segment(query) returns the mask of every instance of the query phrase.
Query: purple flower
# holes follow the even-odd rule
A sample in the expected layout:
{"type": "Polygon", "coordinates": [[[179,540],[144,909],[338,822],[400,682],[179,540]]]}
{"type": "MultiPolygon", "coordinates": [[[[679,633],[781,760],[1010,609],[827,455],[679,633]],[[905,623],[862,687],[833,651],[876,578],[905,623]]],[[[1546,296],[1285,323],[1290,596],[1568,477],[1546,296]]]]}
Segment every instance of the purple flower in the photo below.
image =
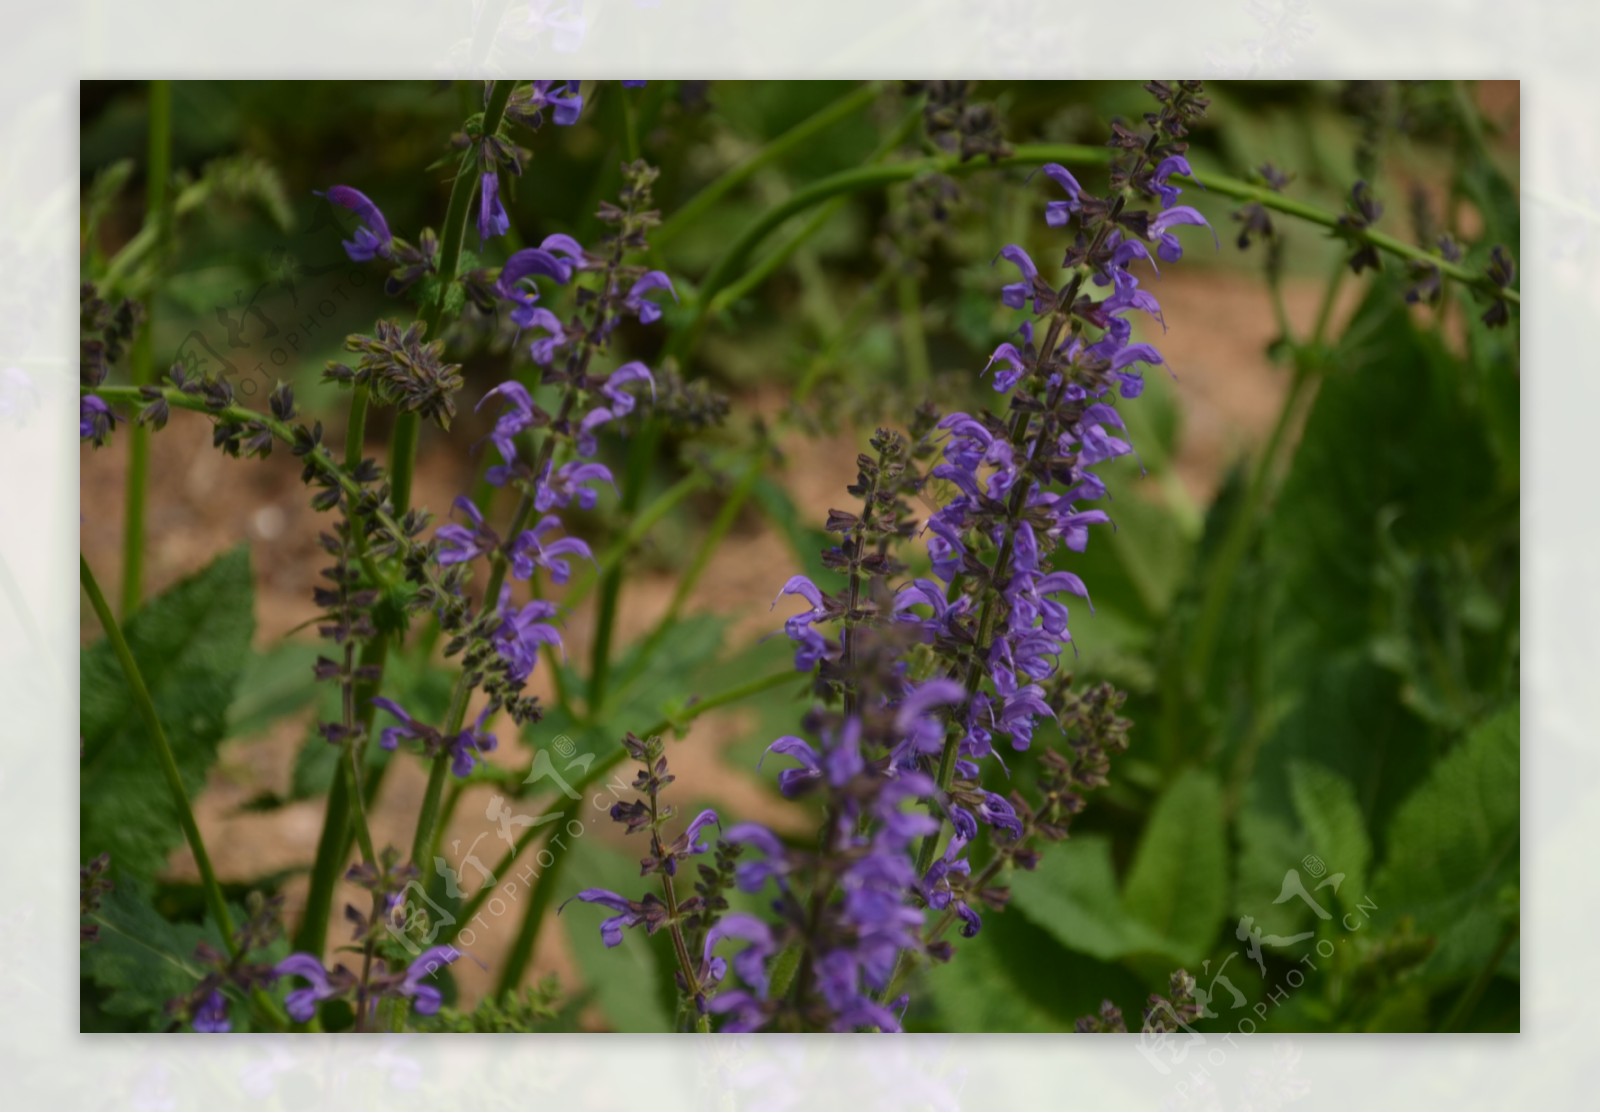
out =
{"type": "Polygon", "coordinates": [[[517,310],[519,324],[523,328],[541,330],[545,335],[537,337],[530,343],[530,357],[542,366],[551,365],[558,351],[568,343],[568,337],[558,317],[549,310],[538,307],[517,310]]]}
{"type": "Polygon", "coordinates": [[[285,1000],[285,1006],[291,1018],[302,1023],[309,1021],[315,1014],[318,1002],[338,993],[321,961],[310,954],[299,952],[290,955],[275,966],[274,973],[279,976],[293,976],[305,979],[309,985],[289,992],[285,1000]]]}
{"type": "Polygon", "coordinates": [[[85,394],[80,397],[80,440],[92,440],[97,447],[104,444],[115,425],[115,418],[104,400],[92,394],[85,394]]]}
{"type": "Polygon", "coordinates": [[[316,195],[326,197],[330,202],[352,212],[361,223],[352,240],[343,241],[342,245],[351,261],[364,262],[377,257],[389,258],[391,252],[393,237],[382,213],[368,197],[352,187],[337,185],[316,195]]]}
{"type": "Polygon", "coordinates": [[[722,916],[707,934],[703,949],[702,968],[718,982],[725,976],[726,964],[713,954],[715,947],[725,939],[743,940],[747,945],[734,957],[732,965],[735,974],[761,998],[767,997],[769,984],[766,963],[775,950],[774,941],[769,927],[751,914],[729,912],[722,916]]]}
{"type": "Polygon", "coordinates": [[[462,729],[450,742],[448,747],[452,760],[451,767],[454,775],[461,778],[469,776],[474,768],[480,754],[493,751],[497,745],[497,737],[483,728],[493,704],[483,707],[473,726],[462,729]]]}
{"type": "Polygon", "coordinates": [[[440,565],[465,563],[494,551],[499,545],[499,537],[486,527],[482,513],[467,496],[457,496],[452,505],[466,514],[471,522],[471,527],[450,523],[439,527],[434,535],[439,543],[435,558],[440,565]]]}
{"type": "Polygon", "coordinates": [[[509,217],[499,197],[499,180],[497,171],[489,171],[482,174],[478,223],[480,242],[485,241],[489,238],[505,234],[510,228],[509,217]]]}
{"type": "Polygon", "coordinates": [[[537,663],[538,648],[542,645],[561,646],[561,637],[558,629],[547,621],[557,613],[555,604],[541,600],[533,600],[519,609],[510,609],[510,590],[508,586],[502,588],[499,606],[503,619],[493,639],[497,651],[507,666],[513,680],[524,681],[537,663]]]}
{"type": "Polygon", "coordinates": [[[521,327],[531,327],[534,321],[533,310],[539,297],[538,289],[529,281],[536,276],[550,278],[563,285],[570,281],[573,267],[553,253],[542,248],[525,248],[514,253],[503,266],[496,283],[496,293],[515,306],[510,315],[512,320],[521,327]],[[521,284],[525,281],[529,282],[525,289],[521,284]]]}
{"type": "Polygon", "coordinates": [[[609,948],[621,944],[623,929],[644,924],[650,932],[658,921],[652,914],[654,900],[649,898],[644,902],[634,902],[610,890],[591,888],[583,890],[562,904],[558,912],[574,899],[588,903],[597,903],[619,913],[602,921],[601,926],[601,935],[604,945],[609,948]]]}
{"type": "Polygon", "coordinates": [[[1081,206],[1079,199],[1083,190],[1074,176],[1059,164],[1051,163],[1043,166],[1041,170],[1068,193],[1068,201],[1049,201],[1046,206],[1046,222],[1049,227],[1055,228],[1065,226],[1073,213],[1077,212],[1081,206]]]}
{"type": "Polygon", "coordinates": [[[795,736],[782,736],[773,742],[763,754],[762,762],[766,754],[775,752],[795,759],[800,762],[800,768],[783,770],[778,777],[779,790],[786,798],[794,798],[821,780],[823,774],[821,762],[812,746],[806,741],[795,736]]]}
{"type": "Polygon", "coordinates": [[[1002,393],[1010,391],[1025,373],[1026,368],[1020,352],[1013,344],[1007,342],[999,345],[994,351],[984,369],[985,373],[997,360],[1007,364],[1009,369],[1005,371],[996,371],[994,379],[995,390],[1002,393]]]}
{"type": "Polygon", "coordinates": [[[576,556],[594,561],[588,545],[578,538],[567,537],[548,543],[543,540],[544,534],[562,525],[558,517],[551,515],[542,518],[531,528],[522,532],[510,545],[510,557],[513,576],[520,580],[530,579],[537,567],[547,569],[556,584],[566,584],[570,578],[571,570],[567,557],[576,556]]]}
{"type": "Polygon", "coordinates": [[[1182,247],[1176,235],[1168,230],[1176,225],[1197,225],[1209,228],[1209,224],[1198,211],[1188,206],[1176,206],[1166,210],[1150,222],[1150,232],[1158,244],[1157,253],[1164,261],[1175,262],[1182,258],[1182,247]]]}
{"type": "Polygon", "coordinates": [[[384,728],[380,733],[379,744],[382,749],[393,751],[397,748],[400,740],[405,739],[422,741],[426,743],[437,738],[437,732],[431,728],[417,722],[396,702],[386,697],[375,697],[372,701],[374,705],[388,712],[399,721],[399,725],[384,728]]]}
{"type": "Polygon", "coordinates": [[[652,398],[654,398],[654,380],[649,370],[642,362],[632,361],[614,370],[602,384],[601,393],[609,403],[589,412],[580,423],[576,440],[579,452],[585,456],[592,456],[599,448],[593,431],[603,425],[631,413],[636,404],[632,395],[622,389],[626,384],[642,381],[650,383],[652,398]]]}
{"type": "Polygon", "coordinates": [[[535,424],[535,414],[532,399],[525,387],[514,380],[509,380],[485,394],[478,404],[478,410],[493,399],[504,398],[509,404],[498,417],[489,438],[509,465],[517,459],[515,437],[535,424]]]}
{"type": "Polygon", "coordinates": [[[408,966],[406,974],[398,989],[400,995],[410,997],[417,1012],[423,1015],[431,1015],[437,1012],[443,1003],[442,994],[436,986],[423,983],[439,969],[451,963],[460,957],[460,952],[449,946],[436,946],[424,951],[408,966]]]}
{"type": "Polygon", "coordinates": [[[598,500],[598,493],[590,484],[606,483],[616,488],[610,471],[602,464],[577,461],[572,461],[551,472],[547,464],[545,478],[538,486],[535,498],[535,508],[542,513],[566,507],[575,502],[583,510],[593,509],[598,500]]]}
{"type": "Polygon", "coordinates": [[[195,1031],[203,1033],[225,1033],[231,1031],[231,1022],[228,1012],[227,1000],[219,989],[214,989],[203,999],[193,1015],[192,1024],[195,1031]]]}
{"type": "Polygon", "coordinates": [[[665,289],[676,300],[676,295],[669,278],[662,271],[649,271],[635,282],[624,300],[624,305],[628,311],[636,315],[642,324],[652,324],[661,317],[661,310],[655,302],[646,299],[645,295],[654,291],[665,289]]]}
{"type": "Polygon", "coordinates": [[[724,830],[723,839],[730,843],[751,846],[759,857],[741,859],[734,870],[736,883],[743,892],[752,893],[759,891],[770,878],[782,878],[788,874],[790,867],[785,849],[776,835],[761,824],[747,822],[733,825],[724,830]]]}
{"type": "Polygon", "coordinates": [[[1164,209],[1171,209],[1181,192],[1179,188],[1168,183],[1171,174],[1176,173],[1193,178],[1193,172],[1185,157],[1178,155],[1171,155],[1159,163],[1152,177],[1152,187],[1160,199],[1164,209]]]}
{"type": "Polygon", "coordinates": [[[577,122],[584,103],[582,95],[578,92],[577,83],[568,81],[535,81],[531,83],[533,101],[536,106],[548,106],[553,109],[553,119],[557,126],[569,126],[577,122]]]}
{"type": "Polygon", "coordinates": [[[1016,266],[1021,273],[1023,280],[1002,287],[1001,298],[1003,304],[1014,309],[1021,309],[1031,298],[1034,312],[1038,314],[1044,312],[1046,301],[1054,292],[1040,280],[1038,269],[1026,251],[1018,245],[1012,244],[1001,249],[996,259],[1004,259],[1016,266]]]}

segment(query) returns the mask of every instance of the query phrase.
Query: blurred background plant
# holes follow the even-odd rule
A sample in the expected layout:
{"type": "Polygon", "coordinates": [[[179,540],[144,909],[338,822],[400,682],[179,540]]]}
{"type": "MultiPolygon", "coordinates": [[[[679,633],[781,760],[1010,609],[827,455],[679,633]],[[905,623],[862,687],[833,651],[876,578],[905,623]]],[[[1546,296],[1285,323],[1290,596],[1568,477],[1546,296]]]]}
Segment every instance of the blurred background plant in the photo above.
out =
{"type": "MultiPolygon", "coordinates": [[[[1070,564],[1093,587],[1095,613],[1074,619],[1074,680],[1120,687],[1133,743],[1068,839],[1012,881],[1012,906],[914,989],[908,1028],[971,1031],[1060,1030],[1116,1001],[1136,1028],[1151,991],[1190,997],[1148,1006],[1199,1030],[1514,1030],[1518,1027],[1519,363],[1513,261],[1520,241],[1514,83],[1217,83],[1188,155],[1199,187],[1185,193],[1223,238],[1148,283],[1162,301],[1170,366],[1124,414],[1138,457],[1106,465],[1115,529],[1070,564]]],[[[1038,164],[1103,167],[1105,120],[1147,110],[1138,83],[825,83],[589,82],[579,123],[537,134],[524,173],[503,183],[511,251],[561,231],[589,244],[632,159],[659,166],[649,261],[673,276],[679,297],[653,332],[624,330],[617,344],[657,369],[660,417],[600,446],[623,494],[569,521],[601,560],[566,591],[568,660],[534,674],[550,713],[446,795],[439,903],[476,937],[446,979],[445,1030],[671,1027],[675,997],[668,941],[629,934],[619,963],[575,910],[555,920],[554,901],[588,885],[627,890],[637,867],[603,820],[623,733],[669,732],[681,815],[711,803],[801,835],[815,823],[754,770],[759,755],[807,706],[768,604],[792,572],[822,577],[823,527],[875,425],[905,425],[922,402],[957,410],[990,388],[978,372],[1014,323],[995,306],[994,244],[1040,245],[1038,164]],[[515,811],[554,811],[583,834],[553,853],[504,834],[515,811]],[[579,753],[597,756],[593,786],[570,799],[522,776],[530,759],[568,770],[579,753]]],[[[311,191],[349,182],[377,201],[397,230],[439,224],[451,185],[440,142],[482,105],[478,83],[85,83],[82,97],[83,279],[147,307],[126,362],[136,384],[180,361],[221,372],[255,409],[282,380],[302,410],[337,428],[344,396],[320,378],[351,334],[392,310],[378,280],[343,258],[340,227],[311,191]]],[[[312,686],[316,524],[289,456],[244,465],[211,452],[201,415],[177,413],[160,439],[137,427],[83,460],[83,549],[129,617],[133,646],[168,663],[151,687],[172,739],[229,904],[261,888],[283,894],[291,929],[302,913],[337,754],[313,729],[329,697],[312,686]],[[244,539],[252,555],[211,560],[244,539]]],[[[104,644],[84,655],[83,861],[111,852],[85,899],[84,1028],[164,1027],[166,1002],[195,988],[197,942],[222,943],[192,860],[117,740],[129,717],[104,644]]],[[[467,382],[452,435],[424,432],[413,501],[441,513],[461,489],[487,496],[477,397],[527,365],[507,326],[469,308],[446,338],[467,382]]],[[[416,714],[443,715],[453,674],[423,638],[391,660],[385,690],[416,714]]],[[[374,833],[403,844],[424,789],[408,764],[368,801],[374,833]]],[[[1010,775],[1035,780],[1048,726],[1010,775]]],[[[387,415],[373,412],[368,454],[383,459],[387,415]]]]}

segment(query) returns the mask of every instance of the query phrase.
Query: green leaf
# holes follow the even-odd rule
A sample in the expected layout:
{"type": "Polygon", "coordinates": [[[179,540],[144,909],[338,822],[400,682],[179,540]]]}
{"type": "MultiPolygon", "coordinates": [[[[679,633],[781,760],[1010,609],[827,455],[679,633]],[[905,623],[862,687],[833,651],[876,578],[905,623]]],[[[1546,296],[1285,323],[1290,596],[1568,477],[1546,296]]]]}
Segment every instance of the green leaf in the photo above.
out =
{"type": "Polygon", "coordinates": [[[1046,849],[1034,871],[1015,871],[1009,878],[1012,894],[1011,906],[1055,937],[1064,947],[1104,960],[1113,960],[1134,952],[1162,952],[1164,941],[1144,924],[1125,915],[1112,861],[1110,839],[1099,835],[1083,835],[1046,849]]]}
{"type": "Polygon", "coordinates": [[[1181,773],[1156,803],[1135,856],[1124,890],[1124,906],[1130,915],[1164,939],[1170,954],[1187,964],[1197,964],[1216,937],[1229,900],[1226,839],[1221,790],[1214,773],[1193,769],[1181,773]]]}
{"type": "Polygon", "coordinates": [[[245,737],[261,733],[283,718],[299,711],[316,697],[318,689],[313,680],[312,668],[318,655],[317,647],[306,642],[284,641],[263,652],[251,653],[237,687],[238,692],[228,711],[226,737],[245,737]]]}
{"type": "Polygon", "coordinates": [[[1440,945],[1425,967],[1430,977],[1442,978],[1469,976],[1488,960],[1515,912],[1515,902],[1501,902],[1500,895],[1516,885],[1519,874],[1519,704],[1513,703],[1486,721],[1434,766],[1426,782],[1407,798],[1390,823],[1384,839],[1386,857],[1374,880],[1372,895],[1384,923],[1411,916],[1422,930],[1437,934],[1440,945]]]}
{"type": "Polygon", "coordinates": [[[1345,778],[1320,766],[1304,762],[1294,762],[1288,768],[1295,809],[1307,836],[1307,852],[1321,858],[1331,873],[1342,873],[1346,876],[1339,889],[1339,898],[1346,908],[1353,908],[1367,894],[1366,875],[1372,850],[1364,816],[1351,785],[1345,778]]]}
{"type": "MultiPolygon", "coordinates": [[[[614,1029],[625,1033],[671,1031],[674,1019],[658,995],[660,976],[657,953],[642,927],[625,929],[619,946],[607,949],[601,938],[599,922],[615,913],[603,907],[574,901],[561,912],[562,925],[581,972],[614,1029]]],[[[575,839],[567,853],[573,856],[566,873],[574,893],[583,888],[606,888],[636,901],[656,879],[640,877],[636,859],[604,846],[597,837],[575,839]]]]}
{"type": "MultiPolygon", "coordinates": [[[[247,550],[241,546],[149,602],[127,623],[124,631],[170,743],[185,788],[191,799],[200,791],[224,731],[236,684],[245,666],[254,625],[252,584],[247,550]]],[[[80,708],[83,751],[81,774],[81,845],[86,856],[108,851],[118,870],[142,878],[155,877],[182,836],[170,793],[125,678],[109,646],[103,639],[82,651],[80,708]]]]}
{"type": "Polygon", "coordinates": [[[154,910],[149,893],[127,873],[118,870],[114,888],[102,899],[101,908],[86,919],[99,927],[99,939],[81,948],[81,976],[104,991],[92,1001],[102,1016],[120,1018],[109,1026],[119,1030],[161,1031],[170,1022],[165,1011],[166,1002],[193,989],[206,972],[194,954],[199,943],[206,940],[220,950],[224,943],[214,924],[175,924],[164,919],[154,910]]]}

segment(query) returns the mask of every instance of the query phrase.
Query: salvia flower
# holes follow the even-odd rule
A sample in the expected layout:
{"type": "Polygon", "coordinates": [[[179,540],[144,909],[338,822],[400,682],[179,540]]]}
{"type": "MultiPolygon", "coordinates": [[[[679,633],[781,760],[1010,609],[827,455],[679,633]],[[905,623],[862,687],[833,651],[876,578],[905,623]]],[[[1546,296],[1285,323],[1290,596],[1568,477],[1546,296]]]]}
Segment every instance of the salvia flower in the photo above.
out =
{"type": "Polygon", "coordinates": [[[351,261],[362,262],[369,261],[376,257],[388,258],[394,238],[381,211],[373,201],[360,191],[346,185],[336,185],[319,194],[332,203],[353,213],[360,224],[352,239],[341,243],[351,261]]]}
{"type": "Polygon", "coordinates": [[[520,533],[510,544],[510,557],[513,577],[522,580],[529,579],[537,569],[545,569],[556,584],[566,584],[570,578],[571,570],[568,558],[573,556],[593,561],[593,556],[587,544],[576,537],[565,537],[547,541],[546,536],[552,530],[562,528],[560,519],[552,515],[540,519],[533,527],[520,533]]]}
{"type": "Polygon", "coordinates": [[[492,237],[505,234],[510,229],[510,220],[499,195],[499,179],[497,171],[491,170],[481,174],[480,200],[477,224],[480,241],[485,241],[492,237]]]}

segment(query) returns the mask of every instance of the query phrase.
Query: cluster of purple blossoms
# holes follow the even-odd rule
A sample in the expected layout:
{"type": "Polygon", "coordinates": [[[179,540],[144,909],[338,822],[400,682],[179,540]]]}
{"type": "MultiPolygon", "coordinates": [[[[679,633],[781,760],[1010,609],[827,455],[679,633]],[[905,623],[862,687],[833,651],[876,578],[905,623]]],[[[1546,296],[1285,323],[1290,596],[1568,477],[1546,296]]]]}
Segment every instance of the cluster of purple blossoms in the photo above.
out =
{"type": "MultiPolygon", "coordinates": [[[[1034,313],[988,361],[1008,412],[951,413],[937,423],[942,457],[929,474],[954,492],[922,527],[933,578],[911,579],[881,604],[864,605],[862,573],[885,585],[895,570],[883,510],[894,504],[865,468],[852,493],[866,497],[862,516],[830,512],[829,529],[847,536],[829,566],[850,572],[849,591],[831,596],[806,577],[793,577],[782,590],[809,605],[785,622],[799,671],[816,671],[821,692],[843,693],[844,711],[812,714],[820,745],[785,736],[771,748],[799,763],[778,776],[785,796],[821,791],[827,816],[820,852],[800,856],[760,825],[736,824],[724,836],[759,855],[737,867],[740,886],[753,892],[775,883],[777,928],[739,933],[750,945],[734,962],[745,988],[729,988],[708,1002],[734,1028],[898,1028],[891,996],[904,955],[949,956],[938,931],[954,920],[969,937],[982,928],[977,903],[993,903],[965,854],[979,838],[1007,848],[1005,859],[1025,865],[1023,804],[983,788],[984,765],[1000,738],[1025,751],[1040,720],[1058,721],[1072,697],[1055,676],[1071,638],[1067,597],[1089,598],[1081,578],[1054,565],[1059,553],[1085,551],[1091,526],[1111,521],[1090,504],[1108,494],[1096,466],[1133,452],[1114,402],[1141,394],[1143,367],[1165,362],[1154,346],[1133,342],[1133,310],[1161,321],[1159,305],[1133,272],[1134,264],[1181,259],[1177,227],[1207,224],[1196,210],[1179,204],[1175,175],[1193,176],[1184,157],[1186,128],[1207,107],[1197,82],[1148,85],[1162,106],[1144,135],[1115,125],[1111,197],[1093,197],[1059,164],[1043,168],[1067,196],[1046,205],[1045,226],[1073,234],[1053,283],[1018,244],[999,252],[1021,275],[1001,290],[1002,304],[1034,313]],[[784,1000],[771,999],[766,959],[785,944],[802,947],[798,981],[784,1000]],[[910,676],[910,652],[891,648],[904,637],[931,649],[936,675],[920,680],[910,676]],[[906,801],[926,803],[933,815],[900,807],[906,801]],[[952,835],[939,855],[943,823],[947,818],[952,835]],[[875,563],[866,552],[868,537],[879,542],[875,563]],[[940,919],[933,932],[922,931],[930,912],[940,919]],[[835,642],[820,627],[841,624],[835,642]]],[[[1056,801],[1031,830],[1042,835],[1074,806],[1056,801]]]]}
{"type": "MultiPolygon", "coordinates": [[[[510,526],[503,533],[490,526],[483,509],[465,495],[453,502],[458,519],[438,527],[431,548],[433,574],[429,600],[452,639],[446,653],[462,655],[465,668],[488,695],[484,716],[504,708],[523,724],[538,717],[537,702],[520,694],[544,650],[562,647],[555,603],[538,597],[518,605],[511,589],[543,572],[557,586],[570,582],[576,562],[595,562],[587,542],[566,533],[561,513],[569,508],[593,509],[603,488],[615,485],[609,468],[595,460],[601,430],[634,414],[645,389],[654,396],[655,380],[645,364],[631,360],[606,373],[592,370],[592,363],[625,319],[648,324],[660,319],[661,309],[648,295],[672,289],[665,275],[624,263],[625,256],[644,247],[643,233],[658,217],[648,206],[653,169],[637,163],[626,168],[622,204],[604,206],[602,216],[615,230],[592,252],[564,233],[547,236],[539,246],[516,251],[485,287],[518,327],[533,334],[528,351],[539,371],[537,387],[512,379],[486,392],[478,405],[498,407],[486,441],[498,458],[484,472],[489,485],[514,490],[520,498],[510,526]],[[490,564],[490,596],[475,617],[464,598],[466,571],[480,559],[490,564]],[[552,288],[579,284],[586,277],[574,317],[564,321],[543,303],[552,288]]],[[[404,738],[420,741],[429,753],[449,752],[457,775],[470,775],[478,754],[492,748],[496,739],[479,724],[448,738],[411,718],[402,708],[381,702],[402,724],[384,731],[385,746],[404,738]]],[[[562,96],[554,86],[532,92],[550,98],[562,96]]],[[[560,120],[568,102],[552,99],[560,120]]]]}

